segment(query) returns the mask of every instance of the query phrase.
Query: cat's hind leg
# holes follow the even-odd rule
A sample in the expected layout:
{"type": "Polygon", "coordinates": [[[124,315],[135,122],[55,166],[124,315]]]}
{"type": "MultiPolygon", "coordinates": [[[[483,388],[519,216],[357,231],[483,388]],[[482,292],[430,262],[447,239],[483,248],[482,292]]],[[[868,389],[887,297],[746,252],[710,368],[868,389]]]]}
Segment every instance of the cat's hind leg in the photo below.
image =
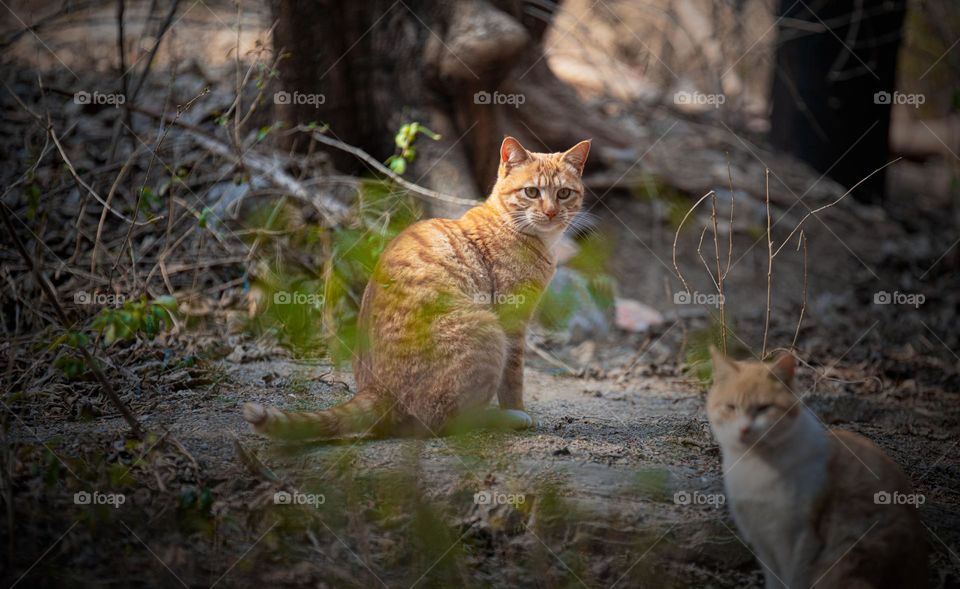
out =
{"type": "MultiPolygon", "coordinates": [[[[446,433],[461,417],[468,421],[473,420],[482,426],[484,410],[496,394],[502,380],[506,363],[507,349],[506,336],[495,315],[488,310],[467,308],[451,311],[435,319],[430,329],[430,338],[421,349],[415,362],[404,366],[404,370],[378,375],[398,391],[397,400],[406,418],[406,429],[414,435],[431,436],[446,433]]],[[[523,419],[514,415],[514,422],[523,419]]]]}

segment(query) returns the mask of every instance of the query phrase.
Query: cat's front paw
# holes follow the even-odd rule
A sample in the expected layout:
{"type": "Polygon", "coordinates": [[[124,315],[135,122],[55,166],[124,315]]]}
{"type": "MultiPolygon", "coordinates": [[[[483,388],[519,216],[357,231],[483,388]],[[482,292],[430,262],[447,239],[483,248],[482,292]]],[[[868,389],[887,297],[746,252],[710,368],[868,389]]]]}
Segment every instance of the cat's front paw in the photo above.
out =
{"type": "Polygon", "coordinates": [[[503,413],[504,420],[508,428],[518,430],[533,429],[536,424],[533,418],[526,411],[515,409],[505,409],[503,413]]]}
{"type": "Polygon", "coordinates": [[[265,433],[264,430],[268,417],[267,410],[260,404],[252,402],[248,402],[243,405],[243,416],[246,421],[251,424],[252,428],[258,433],[265,433]]]}

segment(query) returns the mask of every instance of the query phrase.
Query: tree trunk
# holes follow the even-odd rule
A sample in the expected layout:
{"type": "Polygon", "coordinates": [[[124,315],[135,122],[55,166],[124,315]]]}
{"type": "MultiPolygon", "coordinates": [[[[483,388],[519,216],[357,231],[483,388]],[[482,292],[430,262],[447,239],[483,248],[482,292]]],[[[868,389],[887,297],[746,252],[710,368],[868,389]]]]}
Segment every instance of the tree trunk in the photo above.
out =
{"type": "MultiPolygon", "coordinates": [[[[773,145],[798,157],[843,185],[851,187],[888,161],[888,154],[891,100],[894,96],[896,64],[906,3],[883,0],[834,0],[808,3],[780,0],[781,23],[772,93],[771,140],[773,145]]],[[[884,194],[885,174],[880,172],[856,189],[852,195],[863,202],[880,203],[884,194]]]]}
{"type": "MultiPolygon", "coordinates": [[[[277,105],[279,119],[291,125],[313,121],[329,124],[331,135],[385,160],[394,150],[393,137],[404,123],[418,121],[443,137],[438,142],[422,137],[416,141],[417,156],[404,177],[433,189],[466,198],[484,197],[495,179],[498,148],[504,134],[516,135],[530,149],[563,150],[588,137],[595,138],[595,152],[602,155],[604,148],[626,148],[631,141],[617,128],[583,106],[573,91],[554,76],[545,63],[541,42],[547,23],[524,14],[521,0],[468,0],[452,3],[435,0],[368,0],[361,2],[315,1],[274,1],[273,10],[278,23],[274,36],[275,49],[289,55],[280,62],[280,85],[291,99],[277,105]],[[323,97],[322,101],[303,98],[310,95],[323,97]]],[[[338,168],[352,172],[364,170],[357,161],[342,153],[331,153],[338,168]]],[[[432,214],[451,216],[461,213],[461,209],[433,204],[432,214]]]]}

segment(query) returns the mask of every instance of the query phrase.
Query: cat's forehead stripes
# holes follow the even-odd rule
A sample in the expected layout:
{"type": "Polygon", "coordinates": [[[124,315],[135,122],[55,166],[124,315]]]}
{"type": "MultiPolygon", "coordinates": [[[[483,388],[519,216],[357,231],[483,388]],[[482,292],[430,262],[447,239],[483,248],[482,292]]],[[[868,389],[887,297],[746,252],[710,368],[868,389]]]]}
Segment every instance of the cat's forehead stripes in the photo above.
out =
{"type": "Polygon", "coordinates": [[[545,189],[553,189],[568,188],[577,192],[581,192],[581,180],[575,168],[564,159],[551,154],[531,153],[532,161],[519,166],[512,181],[516,183],[513,190],[518,191],[528,186],[535,186],[545,189]]]}
{"type": "Polygon", "coordinates": [[[798,404],[797,399],[786,384],[772,376],[769,366],[756,362],[740,362],[739,371],[728,378],[714,384],[708,397],[708,406],[715,407],[729,404],[741,409],[746,409],[760,405],[773,405],[781,408],[786,411],[794,409],[798,404]]]}

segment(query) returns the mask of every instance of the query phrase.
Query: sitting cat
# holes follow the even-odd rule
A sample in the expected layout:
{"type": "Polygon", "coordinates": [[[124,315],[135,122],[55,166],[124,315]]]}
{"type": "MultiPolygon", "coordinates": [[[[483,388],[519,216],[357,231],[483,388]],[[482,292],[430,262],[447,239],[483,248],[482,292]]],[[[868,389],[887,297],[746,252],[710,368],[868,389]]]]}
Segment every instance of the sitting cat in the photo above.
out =
{"type": "Polygon", "coordinates": [[[923,587],[928,583],[925,537],[915,506],[907,505],[903,498],[912,497],[909,482],[899,467],[868,439],[844,430],[827,430],[791,389],[795,366],[793,356],[786,354],[771,363],[732,361],[712,348],[714,383],[707,397],[707,414],[722,452],[726,496],[734,521],[762,565],[767,588],[788,587],[794,589],[910,588],[923,587]]]}
{"type": "Polygon", "coordinates": [[[581,207],[585,192],[580,178],[590,149],[589,139],[562,153],[531,153],[510,136],[501,145],[498,178],[489,198],[456,220],[432,219],[412,224],[388,245],[379,261],[363,294],[358,326],[360,334],[353,364],[358,391],[352,400],[326,411],[295,413],[247,402],[243,415],[256,431],[280,439],[334,438],[352,434],[395,435],[437,435],[458,426],[472,427],[490,425],[517,428],[531,427],[533,419],[523,411],[522,389],[525,328],[542,293],[555,272],[556,262],[552,249],[581,207]],[[484,409],[495,394],[502,411],[484,409]]]}

